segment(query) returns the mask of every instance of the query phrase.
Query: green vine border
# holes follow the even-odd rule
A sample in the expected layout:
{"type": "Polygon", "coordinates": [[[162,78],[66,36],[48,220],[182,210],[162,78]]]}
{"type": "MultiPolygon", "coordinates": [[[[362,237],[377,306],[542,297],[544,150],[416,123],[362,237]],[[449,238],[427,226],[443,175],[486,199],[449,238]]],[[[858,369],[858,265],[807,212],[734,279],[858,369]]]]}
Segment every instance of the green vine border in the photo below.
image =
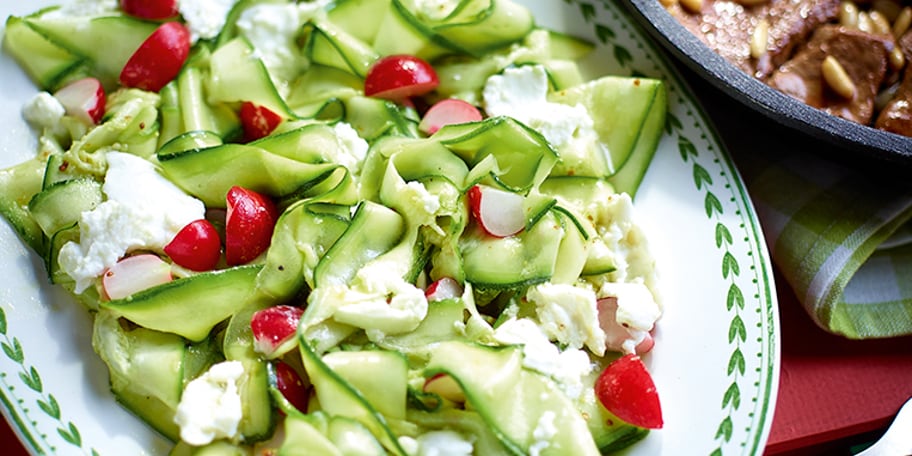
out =
{"type": "MultiPolygon", "coordinates": [[[[718,423],[713,440],[718,444],[711,452],[710,456],[723,456],[723,445],[731,443],[735,428],[735,415],[742,406],[744,398],[741,383],[748,381],[747,362],[744,351],[748,336],[748,330],[745,324],[746,301],[744,293],[738,283],[742,266],[733,252],[735,241],[732,230],[727,227],[722,219],[724,208],[722,202],[712,190],[715,183],[711,172],[698,162],[700,151],[687,135],[683,123],[669,111],[665,128],[667,135],[676,139],[681,161],[691,165],[693,182],[697,191],[704,193],[704,206],[706,218],[715,223],[715,245],[721,254],[721,271],[723,279],[728,282],[728,290],[725,299],[726,310],[731,317],[727,333],[727,342],[731,350],[726,368],[726,375],[730,382],[721,399],[722,420],[718,423]]],[[[564,0],[564,3],[576,5],[585,22],[591,25],[600,44],[610,48],[614,59],[623,67],[631,70],[633,75],[644,74],[633,68],[633,54],[617,40],[617,33],[610,27],[598,22],[598,10],[595,4],[582,0],[564,0]]],[[[634,18],[617,12],[618,6],[612,0],[598,0],[606,11],[614,13],[616,17],[623,15],[632,23],[634,18]]],[[[752,453],[760,452],[759,437],[754,437],[752,445],[747,438],[740,446],[752,453]]],[[[762,408],[760,419],[756,424],[763,426],[768,418],[766,407],[762,404],[757,404],[757,396],[750,399],[762,408]]],[[[725,182],[724,187],[732,192],[732,178],[724,170],[719,172],[719,177],[725,182]]],[[[757,289],[752,298],[759,300],[762,293],[760,281],[756,277],[752,280],[757,289]]],[[[674,73],[669,63],[655,64],[673,77],[674,73]]],[[[762,360],[757,372],[763,370],[763,349],[755,355],[762,360]]],[[[760,262],[765,275],[766,267],[762,258],[754,257],[754,262],[760,262]]],[[[736,208],[736,215],[744,218],[744,209],[736,208]]],[[[766,393],[769,398],[771,379],[767,379],[766,393]]],[[[757,275],[757,264],[751,264],[750,269],[757,275]]],[[[760,240],[755,235],[753,241],[759,245],[760,240]]],[[[746,235],[744,241],[750,243],[751,237],[746,235]]],[[[771,370],[771,361],[767,361],[766,367],[771,370]]],[[[766,294],[767,300],[771,299],[768,288],[766,294]]],[[[767,329],[768,335],[772,335],[772,330],[767,329]]],[[[747,254],[753,256],[753,248],[747,254]]],[[[718,157],[713,163],[720,164],[718,157]]],[[[761,387],[759,380],[754,386],[761,387]]],[[[755,418],[752,411],[748,416],[755,418]]],[[[740,227],[746,229],[743,222],[740,227]]],[[[699,130],[704,128],[696,125],[699,130]]],[[[762,322],[757,325],[762,328],[762,322]]]]}
{"type": "MultiPolygon", "coordinates": [[[[9,334],[7,317],[4,309],[0,305],[0,347],[6,357],[18,367],[17,376],[24,386],[40,397],[35,402],[38,409],[54,421],[56,426],[56,432],[65,443],[86,452],[81,433],[76,424],[64,418],[59,403],[54,395],[45,391],[44,384],[38,371],[34,366],[27,363],[22,345],[18,338],[9,334]]],[[[37,430],[37,423],[29,417],[31,410],[24,406],[25,401],[21,398],[16,398],[21,407],[22,417],[14,410],[14,406],[4,394],[0,394],[4,405],[8,410],[21,435],[25,439],[27,444],[40,454],[45,454],[44,450],[36,439],[44,443],[52,453],[57,453],[57,447],[50,443],[46,434],[40,433],[37,437],[28,432],[23,419],[28,420],[37,430]]],[[[8,372],[1,372],[0,381],[11,396],[16,388],[8,382],[8,372]]],[[[91,455],[98,455],[97,450],[89,448],[91,455]]]]}

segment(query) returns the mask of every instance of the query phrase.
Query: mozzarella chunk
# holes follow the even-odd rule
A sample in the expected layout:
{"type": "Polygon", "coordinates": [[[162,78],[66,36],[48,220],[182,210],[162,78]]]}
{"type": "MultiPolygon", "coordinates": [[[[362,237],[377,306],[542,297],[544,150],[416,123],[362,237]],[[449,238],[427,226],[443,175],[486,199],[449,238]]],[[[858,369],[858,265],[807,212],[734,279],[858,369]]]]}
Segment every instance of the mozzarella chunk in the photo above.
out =
{"type": "Polygon", "coordinates": [[[242,407],[238,384],[244,373],[243,364],[239,361],[226,361],[214,365],[204,374],[190,382],[186,387],[177,408],[174,420],[180,428],[181,439],[187,443],[196,446],[206,445],[217,439],[236,437],[238,425],[242,417],[242,407]]]}
{"type": "Polygon", "coordinates": [[[186,224],[204,217],[205,208],[202,202],[188,195],[158,173],[152,163],[134,155],[118,152],[107,152],[106,157],[108,168],[102,190],[108,199],[91,211],[82,213],[79,221],[80,243],[69,242],[60,249],[58,262],[63,271],[76,281],[75,292],[80,294],[98,277],[128,252],[136,250],[161,251],[186,224]]]}

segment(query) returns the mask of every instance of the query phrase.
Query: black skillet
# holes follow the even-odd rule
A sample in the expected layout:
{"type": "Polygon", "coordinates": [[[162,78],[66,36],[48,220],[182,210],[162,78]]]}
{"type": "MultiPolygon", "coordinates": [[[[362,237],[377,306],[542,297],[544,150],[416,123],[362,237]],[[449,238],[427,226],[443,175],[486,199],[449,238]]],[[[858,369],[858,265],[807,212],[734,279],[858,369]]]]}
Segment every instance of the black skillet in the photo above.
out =
{"type": "Polygon", "coordinates": [[[896,164],[912,169],[912,138],[886,132],[845,120],[811,107],[773,89],[742,71],[714,52],[675,20],[657,0],[624,0],[633,15],[647,31],[681,62],[725,93],[786,126],[806,133],[840,149],[852,158],[868,161],[875,160],[883,164],[896,164]]]}

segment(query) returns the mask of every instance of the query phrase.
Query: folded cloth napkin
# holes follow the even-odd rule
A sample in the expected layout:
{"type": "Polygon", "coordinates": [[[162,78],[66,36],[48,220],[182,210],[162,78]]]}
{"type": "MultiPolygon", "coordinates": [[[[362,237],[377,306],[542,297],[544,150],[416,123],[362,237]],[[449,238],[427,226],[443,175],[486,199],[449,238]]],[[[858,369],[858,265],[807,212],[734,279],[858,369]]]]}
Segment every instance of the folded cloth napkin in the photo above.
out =
{"type": "Polygon", "coordinates": [[[907,223],[912,217],[912,190],[887,179],[876,180],[873,174],[850,168],[842,162],[825,160],[821,156],[781,145],[772,149],[754,150],[757,146],[729,144],[757,211],[772,258],[813,320],[823,329],[853,339],[880,338],[912,334],[912,227],[907,223]]]}

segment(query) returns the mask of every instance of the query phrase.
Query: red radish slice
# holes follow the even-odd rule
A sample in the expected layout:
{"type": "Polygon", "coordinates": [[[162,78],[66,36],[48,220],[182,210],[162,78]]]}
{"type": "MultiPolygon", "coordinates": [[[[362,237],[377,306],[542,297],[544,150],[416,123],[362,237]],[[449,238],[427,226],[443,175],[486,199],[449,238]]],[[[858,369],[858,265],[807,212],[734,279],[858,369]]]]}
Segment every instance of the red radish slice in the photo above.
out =
{"type": "Polygon", "coordinates": [[[104,89],[100,81],[92,76],[71,82],[58,90],[53,94],[65,109],[67,114],[79,119],[88,125],[93,125],[98,123],[104,115],[106,103],[106,97],[104,89]]]}
{"type": "Polygon", "coordinates": [[[526,219],[523,206],[524,200],[522,195],[482,185],[475,185],[469,189],[468,196],[471,212],[486,233],[496,237],[506,237],[521,232],[525,226],[526,219]]]}
{"type": "Polygon", "coordinates": [[[195,271],[207,271],[215,268],[221,256],[221,243],[219,235],[215,227],[208,220],[203,219],[192,222],[181,229],[168,245],[164,246],[164,251],[171,259],[175,263],[185,268],[195,271]]]}
{"type": "Polygon", "coordinates": [[[290,341],[294,341],[300,319],[303,313],[303,309],[287,305],[278,305],[255,312],[251,319],[251,328],[254,339],[254,350],[271,358],[275,355],[280,354],[282,346],[290,341]]]}
{"type": "Polygon", "coordinates": [[[121,9],[128,15],[142,19],[151,20],[161,20],[173,18],[178,15],[179,11],[178,7],[177,0],[120,0],[121,9]]]}
{"type": "MultiPolygon", "coordinates": [[[[623,343],[632,337],[629,330],[617,322],[616,318],[618,307],[616,296],[598,299],[597,304],[599,325],[606,335],[606,345],[608,349],[620,352],[624,351],[623,343]]],[[[646,336],[635,348],[636,354],[642,355],[651,350],[654,346],[654,339],[648,332],[646,336]]]]}
{"type": "Polygon", "coordinates": [[[189,54],[190,46],[190,34],[187,28],[180,23],[171,21],[161,25],[143,42],[126,63],[120,75],[120,81],[123,86],[142,89],[157,92],[165,85],[176,77],[180,71],[189,54]]]}
{"type": "Polygon", "coordinates": [[[466,399],[463,391],[459,384],[450,375],[444,374],[436,374],[425,381],[423,388],[425,393],[434,393],[445,399],[459,403],[464,403],[466,399]]]}
{"type": "Polygon", "coordinates": [[[299,374],[289,365],[279,360],[274,366],[275,380],[276,387],[281,393],[286,400],[300,412],[306,413],[308,409],[310,394],[308,386],[303,381],[299,374]]]}
{"type": "Polygon", "coordinates": [[[249,142],[267,136],[283,121],[282,117],[265,107],[249,102],[244,102],[241,106],[239,114],[244,133],[243,142],[249,142]]]}
{"type": "Polygon", "coordinates": [[[459,99],[450,98],[438,102],[431,107],[426,113],[419,124],[419,130],[429,135],[436,133],[439,129],[446,125],[464,123],[478,121],[482,120],[482,114],[474,105],[459,99]]]}
{"type": "Polygon", "coordinates": [[[594,387],[596,396],[605,408],[622,420],[635,426],[650,429],[660,429],[663,425],[661,406],[654,382],[652,378],[639,356],[632,354],[628,354],[610,363],[597,379],[594,387]]]}
{"type": "Polygon", "coordinates": [[[273,231],[278,216],[277,209],[269,198],[254,191],[237,186],[233,186],[227,193],[227,208],[225,234],[225,249],[226,261],[229,266],[234,266],[248,263],[264,252],[270,244],[273,231]]]}
{"type": "Polygon", "coordinates": [[[172,280],[170,265],[154,254],[140,254],[122,259],[104,272],[102,280],[103,290],[108,299],[114,300],[125,298],[137,292],[168,282],[172,280]]]}
{"type": "Polygon", "coordinates": [[[435,89],[439,84],[438,76],[432,66],[427,62],[417,57],[409,55],[391,55],[377,60],[370,68],[365,78],[364,94],[370,96],[397,101],[401,101],[413,96],[425,95],[435,89]]]}
{"type": "Polygon", "coordinates": [[[460,283],[454,279],[449,277],[444,277],[430,284],[425,291],[425,295],[428,301],[435,301],[458,298],[462,296],[464,289],[460,283]]]}

